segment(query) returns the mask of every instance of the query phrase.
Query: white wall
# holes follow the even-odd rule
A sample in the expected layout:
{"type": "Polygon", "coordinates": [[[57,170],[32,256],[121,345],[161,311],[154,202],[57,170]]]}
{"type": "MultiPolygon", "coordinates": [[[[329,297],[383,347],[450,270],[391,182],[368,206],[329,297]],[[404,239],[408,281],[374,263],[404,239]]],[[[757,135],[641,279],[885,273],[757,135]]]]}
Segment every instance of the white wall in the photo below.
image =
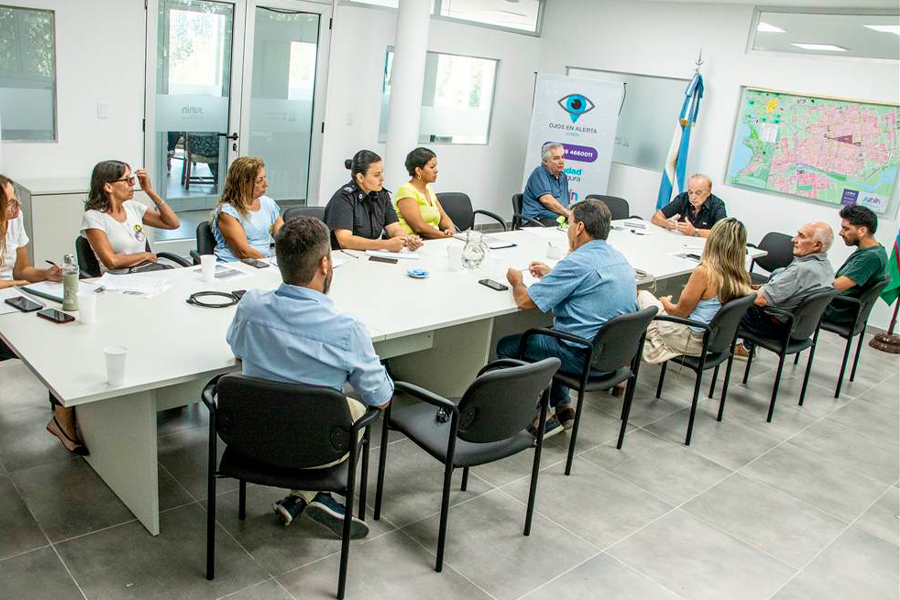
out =
{"type": "MultiPolygon", "coordinates": [[[[541,72],[565,74],[566,66],[582,67],[672,77],[690,77],[701,45],[705,62],[702,68],[706,89],[696,130],[692,137],[688,172],[705,171],[714,181],[714,192],[726,201],[729,215],[737,217],[748,226],[750,241],[757,241],[768,231],[794,232],[801,224],[819,219],[839,229],[840,221],[836,209],[822,204],[725,185],[724,180],[741,86],[752,86],[819,95],[899,103],[900,71],[896,63],[745,53],[753,12],[752,6],[599,0],[549,0],[544,19],[541,72]]],[[[628,199],[633,213],[649,218],[654,211],[661,173],[614,163],[608,193],[628,199]]],[[[880,220],[877,238],[890,249],[898,230],[897,214],[880,220]]],[[[890,316],[887,304],[879,301],[869,324],[886,329],[890,316]]],[[[836,269],[851,252],[837,236],[829,256],[836,269]]]]}
{"type": "Polygon", "coordinates": [[[142,128],[144,92],[145,10],[141,0],[92,0],[88,2],[67,0],[12,0],[4,3],[16,6],[54,10],[56,22],[57,109],[58,142],[52,143],[3,142],[3,172],[16,179],[36,179],[78,177],[87,180],[94,165],[101,160],[117,159],[129,162],[141,160],[143,153],[143,135],[142,128]],[[104,120],[97,119],[97,103],[101,100],[109,104],[109,118],[104,120]]]}

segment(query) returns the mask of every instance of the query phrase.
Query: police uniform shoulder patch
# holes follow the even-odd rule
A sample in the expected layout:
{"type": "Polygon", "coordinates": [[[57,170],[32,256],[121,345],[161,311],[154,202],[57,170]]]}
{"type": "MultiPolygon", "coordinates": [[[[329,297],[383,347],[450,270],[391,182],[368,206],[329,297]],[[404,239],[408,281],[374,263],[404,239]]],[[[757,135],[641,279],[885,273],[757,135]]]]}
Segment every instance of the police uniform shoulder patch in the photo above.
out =
{"type": "Polygon", "coordinates": [[[351,192],[353,191],[353,188],[349,186],[345,186],[342,191],[351,192]]]}

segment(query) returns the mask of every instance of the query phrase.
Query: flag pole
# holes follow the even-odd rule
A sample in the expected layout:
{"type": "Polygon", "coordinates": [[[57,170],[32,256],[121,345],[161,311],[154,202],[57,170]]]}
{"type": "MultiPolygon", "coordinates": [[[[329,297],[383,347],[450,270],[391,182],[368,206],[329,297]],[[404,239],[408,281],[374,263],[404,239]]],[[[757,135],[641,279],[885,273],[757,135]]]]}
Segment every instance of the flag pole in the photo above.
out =
{"type": "Polygon", "coordinates": [[[896,324],[898,315],[898,308],[900,308],[900,301],[895,300],[893,314],[889,325],[889,329],[887,333],[878,333],[870,340],[869,345],[874,348],[889,353],[900,354],[900,336],[894,335],[894,328],[896,324]]]}

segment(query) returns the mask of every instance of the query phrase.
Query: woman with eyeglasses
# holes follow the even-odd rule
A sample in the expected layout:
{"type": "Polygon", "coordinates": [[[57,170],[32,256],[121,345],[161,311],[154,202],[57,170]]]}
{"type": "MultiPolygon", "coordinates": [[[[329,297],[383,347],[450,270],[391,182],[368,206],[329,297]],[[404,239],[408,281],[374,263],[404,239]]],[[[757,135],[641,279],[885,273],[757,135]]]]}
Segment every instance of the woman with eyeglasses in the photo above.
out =
{"type": "Polygon", "coordinates": [[[264,195],[268,187],[264,161],[255,157],[239,157],[229,166],[222,196],[212,213],[211,228],[216,241],[215,256],[221,260],[231,263],[242,259],[265,258],[270,257],[273,235],[284,225],[278,206],[274,200],[264,195]]]}
{"type": "Polygon", "coordinates": [[[166,229],[177,229],[181,223],[175,213],[153,189],[149,175],[143,168],[133,172],[127,163],[111,160],[98,163],[93,169],[90,190],[81,226],[81,235],[87,239],[100,264],[101,272],[126,273],[129,268],[147,262],[157,262],[157,255],[147,251],[147,242],[144,226],[166,229]],[[153,209],[133,199],[136,181],[154,205],[153,209]]]}

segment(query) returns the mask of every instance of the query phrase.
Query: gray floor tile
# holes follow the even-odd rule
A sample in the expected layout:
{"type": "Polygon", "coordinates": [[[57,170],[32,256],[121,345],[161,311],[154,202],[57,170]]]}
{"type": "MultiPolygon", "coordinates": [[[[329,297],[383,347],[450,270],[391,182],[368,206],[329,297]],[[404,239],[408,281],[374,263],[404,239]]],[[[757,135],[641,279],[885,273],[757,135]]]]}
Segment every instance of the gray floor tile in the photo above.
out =
{"type": "Polygon", "coordinates": [[[855,525],[895,545],[900,545],[900,489],[892,487],[856,521],[855,525]]]}
{"type": "MultiPolygon", "coordinates": [[[[541,515],[535,513],[530,536],[523,535],[526,507],[500,491],[496,491],[450,509],[447,539],[445,549],[445,560],[450,566],[497,599],[506,600],[517,598],[597,553],[597,548],[576,538],[572,534],[541,515]]],[[[437,515],[413,524],[403,530],[426,548],[436,550],[439,519],[437,515]]]]}
{"type": "MultiPolygon", "coordinates": [[[[586,402],[582,413],[577,440],[576,453],[580,453],[618,438],[621,425],[620,414],[611,414],[598,409],[586,402]]],[[[559,444],[567,450],[570,437],[569,433],[551,438],[550,442],[559,444]]],[[[637,428],[629,422],[628,432],[637,428]]],[[[622,402],[620,397],[617,404],[620,411],[622,402]]]]}
{"type": "Polygon", "coordinates": [[[776,595],[773,600],[845,600],[849,598],[872,600],[896,600],[900,586],[898,579],[898,547],[855,527],[851,527],[776,595]]]}
{"type": "Polygon", "coordinates": [[[638,598],[642,600],[677,600],[679,597],[633,569],[604,553],[593,558],[535,591],[525,596],[522,600],[595,600],[599,598],[606,600],[630,600],[638,598]]]}
{"type": "Polygon", "coordinates": [[[160,510],[165,510],[186,504],[194,501],[192,497],[182,485],[178,482],[161,466],[158,466],[159,503],[160,510]]]}
{"type": "MultiPolygon", "coordinates": [[[[655,399],[655,387],[653,390],[643,385],[637,385],[633,400],[628,422],[630,426],[640,427],[657,420],[664,418],[681,410],[690,404],[690,396],[679,396],[675,393],[671,399],[665,391],[661,399],[655,399]]],[[[622,399],[613,397],[607,394],[600,393],[592,395],[587,401],[594,407],[618,419],[622,410],[622,399]]]]}
{"type": "MultiPolygon", "coordinates": [[[[500,486],[525,477],[530,478],[533,468],[534,454],[532,450],[526,450],[510,457],[490,463],[471,468],[471,472],[483,479],[491,486],[500,486]]],[[[542,449],[541,460],[541,469],[546,468],[565,460],[569,441],[569,434],[561,432],[546,441],[542,449]]],[[[589,427],[595,421],[592,413],[588,418],[584,419],[582,425],[589,427]]],[[[581,445],[579,440],[578,448],[580,452],[581,445]]]]}
{"type": "Polygon", "coordinates": [[[0,414],[0,459],[9,473],[51,463],[70,460],[74,455],[68,452],[57,438],[45,430],[46,426],[52,416],[48,402],[46,406],[27,408],[0,414]]]}
{"type": "MultiPolygon", "coordinates": [[[[638,487],[583,459],[576,458],[571,475],[565,476],[563,463],[541,472],[538,483],[536,505],[537,511],[600,548],[609,546],[672,509],[671,505],[655,497],[638,487]]],[[[527,503],[530,486],[530,477],[505,486],[503,490],[514,496],[521,502],[527,503]]]]}
{"type": "Polygon", "coordinates": [[[206,514],[197,503],[160,514],[160,536],[152,536],[136,521],[56,545],[57,549],[76,580],[91,600],[111,600],[162,597],[189,600],[213,599],[240,590],[267,579],[268,575],[219,527],[216,538],[216,563],[215,580],[205,580],[206,514]]]}
{"type": "Polygon", "coordinates": [[[29,511],[26,505],[7,476],[0,475],[0,531],[0,560],[14,555],[23,553],[50,544],[42,532],[37,522],[29,511]]]}
{"type": "Polygon", "coordinates": [[[853,402],[829,415],[828,419],[867,434],[896,444],[900,443],[900,413],[859,399],[853,402]]]}
{"type": "Polygon", "coordinates": [[[607,553],[640,571],[667,588],[676,591],[682,596],[693,600],[712,599],[748,600],[768,598],[794,574],[794,569],[681,510],[677,510],[608,550],[607,553]]]}
{"type": "Polygon", "coordinates": [[[26,408],[46,408],[49,420],[49,403],[47,390],[31,372],[26,365],[17,359],[0,362],[0,380],[2,384],[0,388],[0,414],[26,408]]]}
{"type": "MultiPolygon", "coordinates": [[[[842,396],[857,397],[860,393],[884,380],[888,376],[898,371],[898,364],[891,365],[879,360],[861,358],[853,382],[850,381],[855,344],[848,359],[841,390],[842,396]]],[[[811,371],[811,380],[815,381],[818,385],[828,389],[833,393],[836,386],[843,356],[843,343],[840,353],[835,355],[817,348],[816,354],[811,371]]],[[[805,369],[806,359],[806,353],[801,360],[801,364],[805,369]]]]}
{"type": "MultiPolygon", "coordinates": [[[[786,405],[783,401],[777,401],[772,422],[767,422],[766,418],[771,397],[770,392],[755,393],[739,383],[729,387],[724,410],[723,420],[729,421],[734,420],[752,429],[781,440],[786,439],[816,422],[817,417],[796,409],[796,397],[793,402],[786,405]]],[[[714,410],[718,410],[718,400],[713,402],[714,410]]]]}
{"type": "Polygon", "coordinates": [[[870,403],[895,411],[900,411],[900,379],[894,376],[881,383],[870,388],[861,393],[858,397],[870,403]]]}
{"type": "Polygon", "coordinates": [[[742,469],[741,473],[778,489],[846,521],[851,521],[858,516],[885,491],[885,486],[867,476],[794,445],[784,444],[742,469]]]}
{"type": "Polygon", "coordinates": [[[294,597],[281,586],[275,579],[262,582],[246,589],[224,597],[220,600],[294,600],[294,597]]]}
{"type": "Polygon", "coordinates": [[[209,412],[201,402],[157,412],[157,436],[164,436],[180,431],[201,427],[208,426],[208,420],[209,412]]]}
{"type": "Polygon", "coordinates": [[[800,569],[839,535],[848,524],[791,496],[737,473],[683,506],[684,510],[792,566],[800,569]]]}
{"type": "Polygon", "coordinates": [[[54,551],[48,547],[0,561],[0,598],[14,600],[83,600],[83,596],[54,551]]]}
{"type": "MultiPolygon", "coordinates": [[[[452,600],[489,600],[489,596],[447,565],[441,573],[434,572],[434,556],[400,531],[396,531],[366,543],[351,547],[348,563],[347,588],[346,598],[364,598],[368,600],[452,600]]],[[[335,555],[279,577],[279,581],[295,596],[304,600],[313,599],[333,599],[336,591],[339,567],[339,556],[335,555]]]]}
{"type": "Polygon", "coordinates": [[[672,504],[680,504],[727,476],[731,471],[692,452],[682,445],[664,440],[643,430],[627,434],[621,450],[617,450],[614,443],[605,445],[582,455],[585,459],[601,466],[672,504]]]}
{"type": "Polygon", "coordinates": [[[79,458],[14,473],[11,476],[28,506],[51,541],[56,542],[135,519],[132,514],[83,459],[79,458]]]}
{"type": "MultiPolygon", "coordinates": [[[[833,388],[818,384],[816,379],[810,377],[804,402],[803,410],[815,417],[819,417],[847,402],[851,398],[843,398],[836,401],[833,397],[833,388]]],[[[785,368],[780,381],[778,394],[776,402],[776,413],[787,408],[798,408],[804,375],[805,366],[802,362],[800,367],[785,368]]],[[[747,384],[740,384],[770,401],[775,379],[774,372],[767,372],[759,373],[751,372],[751,377],[747,384]]]]}
{"type": "Polygon", "coordinates": [[[836,462],[855,469],[875,479],[889,484],[897,480],[900,475],[900,448],[895,444],[872,437],[828,419],[824,419],[792,438],[788,443],[797,445],[836,462]]]}
{"type": "MultiPolygon", "coordinates": [[[[173,477],[195,498],[199,500],[206,497],[208,481],[207,475],[209,428],[199,427],[175,432],[158,438],[158,460],[173,477]]],[[[222,479],[217,483],[219,493],[237,489],[238,485],[237,481],[233,479],[222,479]]],[[[224,450],[224,443],[217,446],[219,460],[224,450]]]]}

